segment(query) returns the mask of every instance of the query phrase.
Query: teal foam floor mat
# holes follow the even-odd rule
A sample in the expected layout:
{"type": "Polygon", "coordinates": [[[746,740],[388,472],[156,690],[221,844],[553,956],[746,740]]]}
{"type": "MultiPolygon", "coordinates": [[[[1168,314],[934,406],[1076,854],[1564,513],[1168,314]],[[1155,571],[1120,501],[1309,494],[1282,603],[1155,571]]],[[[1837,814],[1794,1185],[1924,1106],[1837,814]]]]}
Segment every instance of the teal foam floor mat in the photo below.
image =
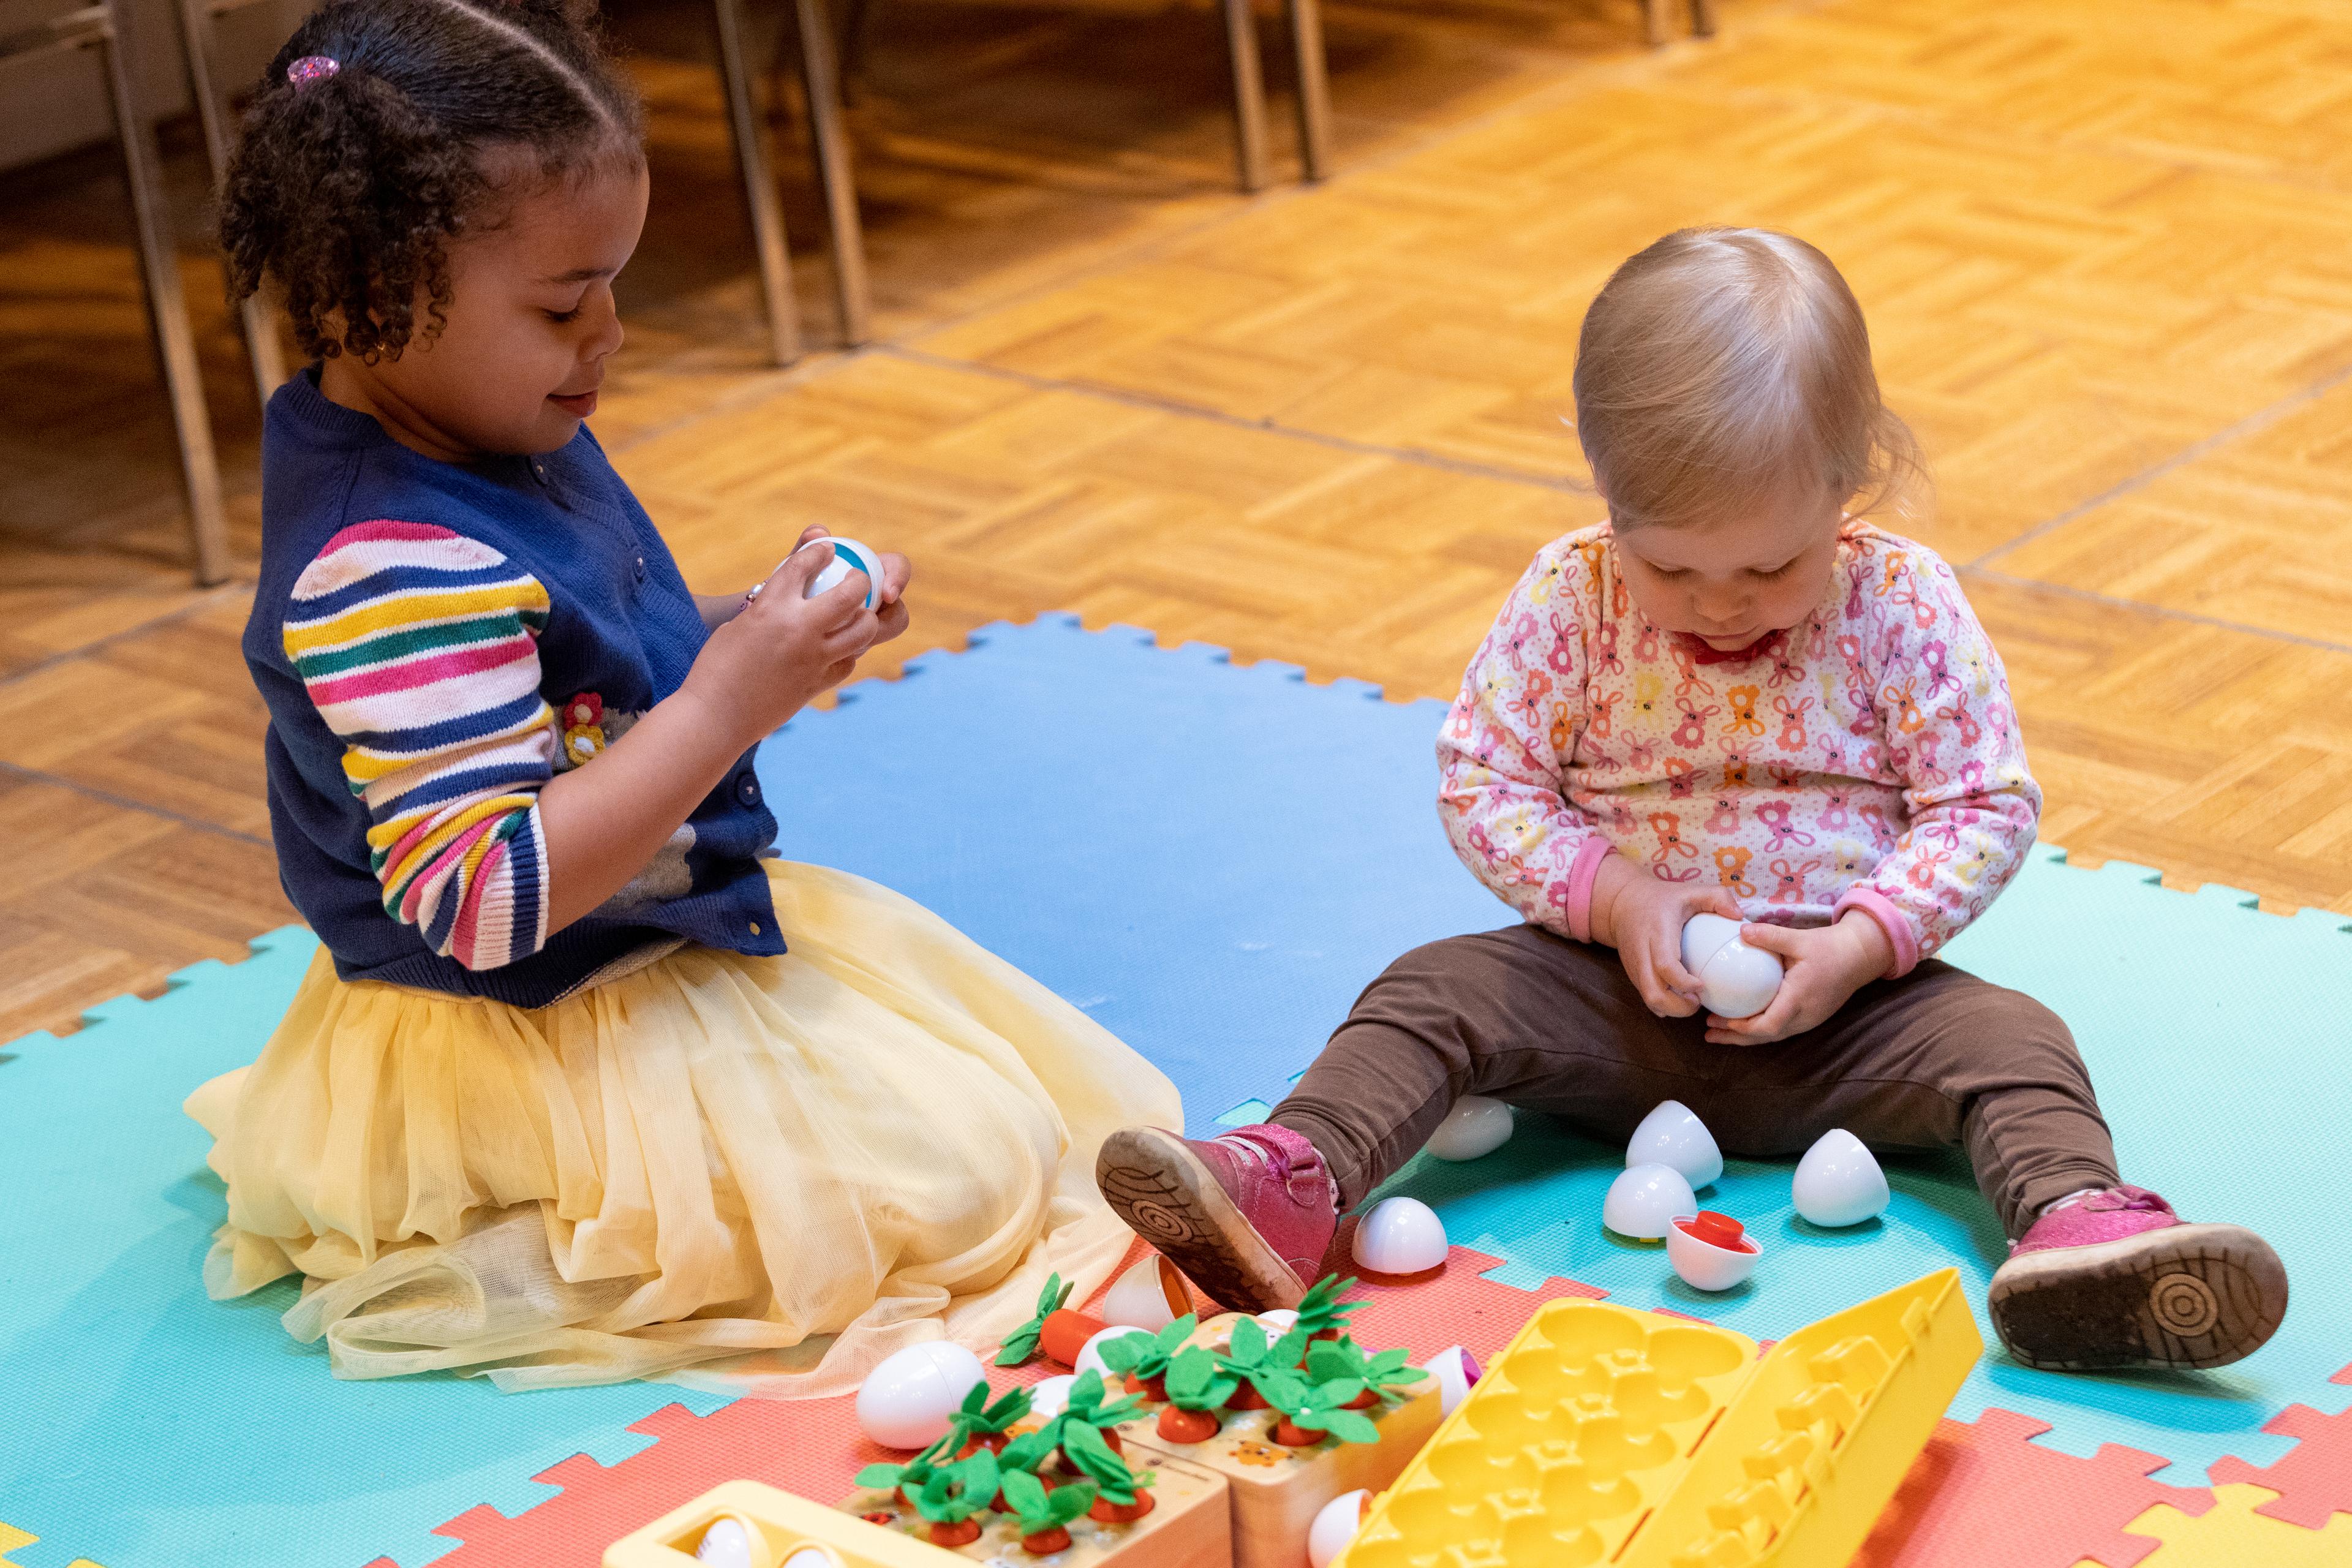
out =
{"type": "MultiPolygon", "coordinates": [[[[1217,649],[1157,649],[1139,633],[1087,634],[1059,619],[985,631],[970,655],[926,655],[905,681],[855,687],[838,710],[798,719],[762,752],[786,854],[857,870],[928,903],[1127,1037],[1178,1079],[1196,1131],[1283,1092],[1370,976],[1406,946],[1508,918],[1446,851],[1432,805],[1436,704],[1389,705],[1362,685],[1309,686],[1284,666],[1229,667],[1217,649]]],[[[0,1047],[0,1521],[41,1538],[5,1555],[25,1568],[296,1563],[354,1568],[383,1556],[412,1568],[456,1544],[432,1528],[480,1504],[515,1514],[551,1491],[530,1478],[575,1452],[610,1462],[650,1441],[626,1426],[673,1401],[708,1410],[721,1402],[660,1384],[512,1395],[453,1377],[342,1384],[277,1324],[290,1288],[233,1305],[205,1300],[197,1271],[223,1201],[178,1102],[202,1079],[252,1058],[294,988],[311,941],[288,931],[237,966],[200,965],[162,999],[108,1003],[81,1034],[0,1047]]],[[[2334,1194],[2352,1121],[2352,946],[2342,916],[2266,917],[2225,889],[2183,896],[2126,867],[2080,872],[2045,850],[1952,957],[2058,1007],[2084,1041],[2131,1173],[2198,1216],[2242,1220],[2271,1237],[2294,1274],[2295,1301],[2278,1341],[2237,1369],[2178,1379],[2036,1374],[1989,1357],[1952,1414],[2003,1405],[2053,1424],[2040,1441],[2079,1454],[2117,1441],[2174,1460],[2161,1479],[2195,1483],[2223,1453],[2265,1466],[2294,1446],[2262,1424],[2296,1401],[2333,1414],[2352,1400],[2328,1375],[2352,1359],[2352,1277],[2334,1194]]],[[[1958,1263],[1979,1300],[2000,1240],[1964,1170],[1948,1162],[1890,1162],[1896,1203],[1867,1235],[1794,1234],[1786,1166],[1734,1163],[1713,1198],[1755,1226],[1774,1249],[1749,1291],[1729,1300],[1682,1291],[1657,1254],[1605,1239],[1597,1211],[1620,1155],[1526,1117],[1510,1146],[1469,1166],[1413,1165],[1394,1184],[1436,1202],[1455,1241],[1504,1259],[1503,1278],[1530,1285],[1554,1274],[1771,1337],[1932,1268],[1958,1263]]]]}

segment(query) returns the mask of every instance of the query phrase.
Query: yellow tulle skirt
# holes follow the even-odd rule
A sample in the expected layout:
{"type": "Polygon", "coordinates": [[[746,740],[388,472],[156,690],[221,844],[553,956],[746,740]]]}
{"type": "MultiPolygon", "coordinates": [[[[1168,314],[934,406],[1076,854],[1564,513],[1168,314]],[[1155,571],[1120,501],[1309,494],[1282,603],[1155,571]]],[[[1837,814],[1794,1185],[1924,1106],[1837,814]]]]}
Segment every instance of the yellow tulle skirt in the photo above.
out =
{"type": "Polygon", "coordinates": [[[211,1294],[234,1297],[295,1272],[305,1286],[284,1322],[302,1341],[325,1340],[336,1374],[358,1378],[455,1369],[516,1389],[656,1376],[778,1398],[845,1393],[893,1351],[945,1336],[983,1353],[1028,1317],[1050,1272],[1089,1292],[1120,1260],[1130,1238],[1093,1186],[1098,1144],[1126,1123],[1182,1126],[1178,1093],[1163,1074],[1073,1006],[905,897],[835,869],[769,862],[788,954],[757,958],[689,946],[540,1010],[337,978],[323,951],[257,1061],[200,1087],[186,1108],[216,1139],[209,1162],[228,1185],[228,1215],[205,1268],[211,1294]]]}

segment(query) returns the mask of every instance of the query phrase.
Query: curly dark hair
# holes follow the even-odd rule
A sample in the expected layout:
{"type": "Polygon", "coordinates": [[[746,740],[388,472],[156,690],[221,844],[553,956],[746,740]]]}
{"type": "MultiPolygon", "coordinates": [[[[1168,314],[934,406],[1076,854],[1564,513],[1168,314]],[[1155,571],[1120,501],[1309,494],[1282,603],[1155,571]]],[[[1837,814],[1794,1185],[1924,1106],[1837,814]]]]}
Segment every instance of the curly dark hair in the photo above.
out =
{"type": "Polygon", "coordinates": [[[234,301],[257,291],[266,275],[282,294],[303,353],[315,360],[346,351],[372,363],[439,331],[450,297],[446,247],[467,228],[497,222],[499,165],[491,154],[531,154],[546,180],[642,160],[642,114],[635,92],[609,58],[592,13],[554,0],[331,0],[300,26],[269,66],[246,115],[221,197],[220,227],[234,301]],[[317,57],[334,63],[331,72],[312,65],[289,82],[289,67],[317,57]]]}

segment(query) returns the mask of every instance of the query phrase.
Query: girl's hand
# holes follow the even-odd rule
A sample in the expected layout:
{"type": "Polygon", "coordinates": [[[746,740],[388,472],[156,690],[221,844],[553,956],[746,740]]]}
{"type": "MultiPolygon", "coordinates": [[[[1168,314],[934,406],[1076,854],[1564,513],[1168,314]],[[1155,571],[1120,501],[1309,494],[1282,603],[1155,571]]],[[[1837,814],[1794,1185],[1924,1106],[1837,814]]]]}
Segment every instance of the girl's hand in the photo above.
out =
{"type": "MultiPolygon", "coordinates": [[[[883,576],[877,615],[882,628],[875,640],[884,642],[901,634],[907,628],[908,617],[901,599],[911,579],[911,565],[904,555],[888,552],[880,556],[883,576]]],[[[696,595],[698,606],[712,631],[732,620],[751,600],[751,591],[727,595],[696,595]]],[[[816,540],[832,537],[826,528],[814,525],[804,530],[794,544],[794,553],[816,540]]]]}
{"type": "Polygon", "coordinates": [[[1743,1046],[1764,1045],[1808,1031],[1829,1019],[1863,985],[1884,975],[1894,965],[1894,947],[1876,920],[1854,910],[1830,926],[1801,930],[1766,924],[1745,924],[1739,937],[1748,945],[1778,955],[1785,966],[1784,981],[1766,1010],[1747,1019],[1730,1020],[1709,1015],[1706,1037],[1712,1043],[1743,1046]]]}
{"type": "Polygon", "coordinates": [[[1622,965],[1652,1012],[1662,1017],[1687,1017],[1700,1011],[1698,979],[1681,963],[1682,928],[1694,914],[1709,911],[1737,921],[1743,918],[1737,902],[1726,889],[1661,881],[1621,857],[1611,855],[1601,862],[1592,898],[1592,929],[1595,940],[1618,949],[1622,965]]]}
{"type": "MultiPolygon", "coordinates": [[[[710,636],[679,691],[702,709],[708,719],[739,742],[739,752],[769,734],[819,694],[847,679],[861,655],[884,635],[882,617],[863,607],[864,590],[854,577],[811,599],[803,595],[825,563],[825,552],[807,552],[788,556],[751,600],[710,636]]],[[[892,605],[903,629],[904,604],[892,605]]]]}

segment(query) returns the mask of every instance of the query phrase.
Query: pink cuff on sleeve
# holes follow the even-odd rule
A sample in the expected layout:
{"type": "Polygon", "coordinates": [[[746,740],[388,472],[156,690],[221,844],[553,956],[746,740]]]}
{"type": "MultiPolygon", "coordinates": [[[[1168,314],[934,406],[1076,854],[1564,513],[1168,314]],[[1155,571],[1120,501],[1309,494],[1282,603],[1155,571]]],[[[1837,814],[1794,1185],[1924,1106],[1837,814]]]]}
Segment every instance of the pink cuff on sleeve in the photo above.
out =
{"type": "Polygon", "coordinates": [[[1584,840],[1570,866],[1568,878],[1568,899],[1565,913],[1570,937],[1580,942],[1591,942],[1591,900],[1601,864],[1613,847],[1596,832],[1584,840]]]}
{"type": "Polygon", "coordinates": [[[1866,887],[1855,887],[1845,892],[1833,908],[1832,922],[1850,910],[1860,910],[1876,921],[1886,934],[1895,954],[1895,965],[1886,977],[1898,977],[1910,972],[1919,960],[1919,942],[1910,923],[1886,897],[1866,887]]]}

